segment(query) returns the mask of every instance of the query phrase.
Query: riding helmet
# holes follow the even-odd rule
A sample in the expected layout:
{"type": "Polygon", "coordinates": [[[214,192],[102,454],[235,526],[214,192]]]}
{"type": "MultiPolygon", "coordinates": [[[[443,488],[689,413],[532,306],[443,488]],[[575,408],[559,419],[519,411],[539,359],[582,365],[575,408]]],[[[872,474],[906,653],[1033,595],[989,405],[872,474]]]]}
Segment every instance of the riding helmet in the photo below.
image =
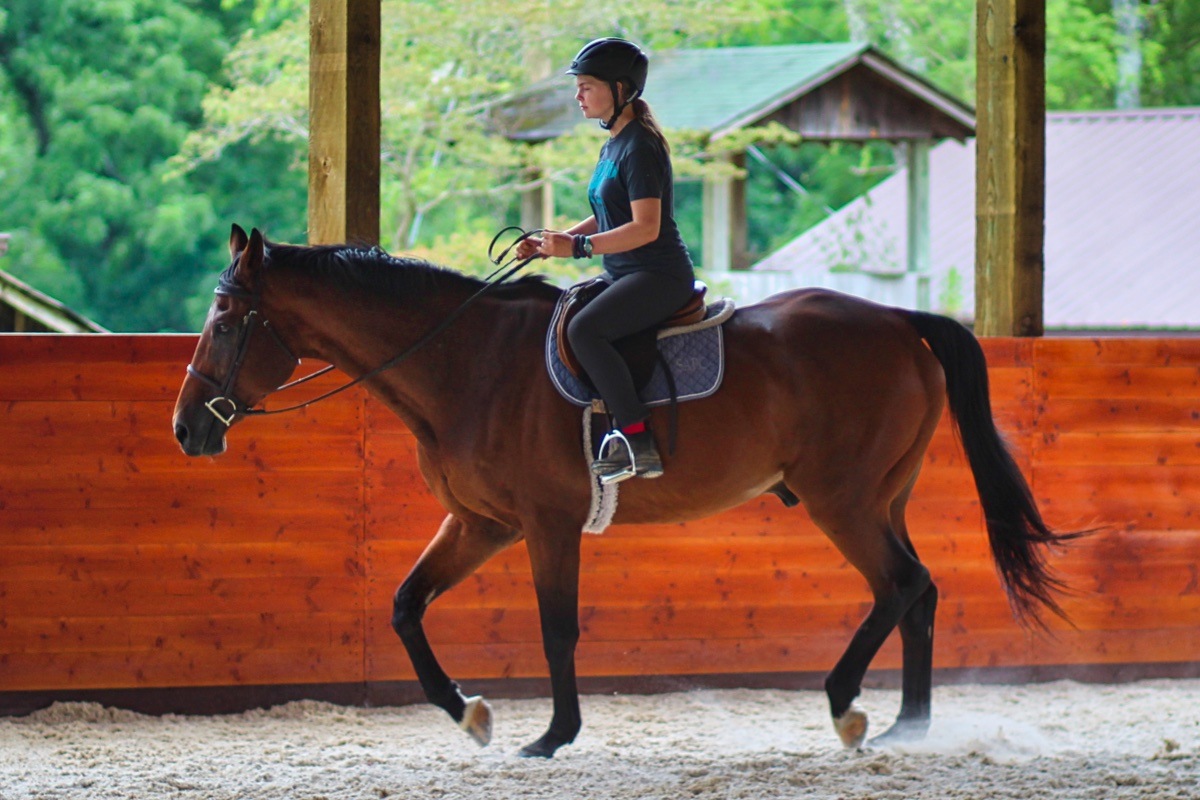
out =
{"type": "Polygon", "coordinates": [[[583,47],[574,58],[566,73],[572,75],[587,75],[606,81],[612,90],[614,101],[614,116],[606,123],[600,123],[605,128],[610,128],[625,106],[643,93],[648,73],[648,56],[635,44],[624,39],[610,37],[593,40],[583,47]],[[620,103],[616,83],[627,82],[632,91],[624,104],[620,103]]]}

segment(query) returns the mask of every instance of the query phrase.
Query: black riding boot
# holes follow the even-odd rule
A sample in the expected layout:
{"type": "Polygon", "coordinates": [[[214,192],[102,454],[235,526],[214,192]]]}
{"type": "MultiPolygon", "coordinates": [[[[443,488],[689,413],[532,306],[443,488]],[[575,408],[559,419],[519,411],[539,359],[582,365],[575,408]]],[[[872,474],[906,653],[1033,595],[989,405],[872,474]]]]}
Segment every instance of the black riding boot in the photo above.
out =
{"type": "Polygon", "coordinates": [[[615,483],[632,477],[657,478],[663,474],[663,465],[652,433],[648,428],[640,432],[631,434],[622,434],[616,431],[606,436],[607,447],[601,458],[593,462],[591,466],[592,472],[606,484],[615,483]]]}

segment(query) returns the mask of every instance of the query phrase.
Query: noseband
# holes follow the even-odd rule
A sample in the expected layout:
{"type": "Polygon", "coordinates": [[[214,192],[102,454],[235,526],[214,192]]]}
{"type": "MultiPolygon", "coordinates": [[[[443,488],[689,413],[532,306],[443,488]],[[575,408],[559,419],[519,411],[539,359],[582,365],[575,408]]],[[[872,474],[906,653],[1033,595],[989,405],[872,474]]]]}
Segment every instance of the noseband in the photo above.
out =
{"type": "MultiPolygon", "coordinates": [[[[340,393],[400,363],[442,333],[473,303],[492,288],[505,282],[530,263],[542,257],[537,255],[518,261],[516,256],[504,261],[510,251],[526,238],[544,232],[540,229],[526,232],[514,225],[497,232],[488,249],[489,260],[500,266],[484,279],[484,285],[424,336],[402,352],[375,368],[334,389],[305,402],[274,410],[251,408],[234,397],[232,392],[248,352],[252,332],[259,325],[270,333],[276,343],[297,366],[300,362],[275,329],[259,312],[260,292],[247,290],[232,279],[237,261],[221,275],[214,291],[216,295],[250,300],[252,305],[242,321],[235,356],[223,383],[199,371],[189,364],[186,369],[188,374],[216,390],[218,394],[204,403],[215,418],[228,428],[240,416],[274,415],[302,409],[340,393]],[[499,238],[510,230],[519,231],[519,237],[497,256],[491,255],[499,238]],[[220,404],[225,404],[229,413],[221,413],[220,404]]],[[[277,388],[267,394],[274,394],[308,382],[334,369],[332,364],[277,388]]]]}

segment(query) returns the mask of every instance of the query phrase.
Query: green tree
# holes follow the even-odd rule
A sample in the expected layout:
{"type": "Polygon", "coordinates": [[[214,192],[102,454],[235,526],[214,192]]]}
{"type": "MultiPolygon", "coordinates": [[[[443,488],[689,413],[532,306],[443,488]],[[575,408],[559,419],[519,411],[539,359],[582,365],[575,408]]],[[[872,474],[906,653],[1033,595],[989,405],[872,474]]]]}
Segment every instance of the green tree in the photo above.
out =
{"type": "MultiPolygon", "coordinates": [[[[434,3],[417,0],[385,0],[383,7],[382,115],[383,243],[393,250],[440,242],[447,252],[458,252],[452,241],[456,236],[478,240],[478,229],[492,230],[513,216],[519,189],[526,185],[533,168],[557,184],[576,185],[591,171],[599,141],[589,128],[540,148],[513,143],[490,132],[481,113],[486,104],[523,87],[567,61],[584,41],[602,35],[625,35],[653,47],[675,47],[698,39],[711,40],[723,27],[759,16],[749,1],[689,0],[667,4],[629,4],[617,13],[583,0],[456,0],[434,3]]],[[[301,161],[307,134],[307,19],[298,13],[273,30],[250,33],[239,43],[226,62],[231,84],[211,92],[205,103],[206,125],[190,137],[179,162],[190,167],[219,157],[230,144],[272,132],[295,143],[301,161]]],[[[482,269],[487,265],[480,258],[469,268],[482,269]]],[[[563,92],[570,92],[568,79],[563,79],[563,92]]]]}
{"type": "MultiPolygon", "coordinates": [[[[211,243],[224,222],[221,205],[206,191],[226,186],[239,173],[216,170],[194,176],[178,176],[168,165],[189,130],[202,123],[201,103],[213,80],[219,78],[227,46],[224,32],[249,18],[244,9],[221,9],[217,0],[198,2],[147,0],[9,0],[0,28],[0,102],[11,112],[0,136],[0,188],[7,200],[1,225],[16,234],[7,267],[115,330],[187,330],[195,327],[185,300],[195,294],[200,272],[211,272],[211,243]]],[[[244,186],[244,197],[252,196],[253,187],[244,186]]]]}

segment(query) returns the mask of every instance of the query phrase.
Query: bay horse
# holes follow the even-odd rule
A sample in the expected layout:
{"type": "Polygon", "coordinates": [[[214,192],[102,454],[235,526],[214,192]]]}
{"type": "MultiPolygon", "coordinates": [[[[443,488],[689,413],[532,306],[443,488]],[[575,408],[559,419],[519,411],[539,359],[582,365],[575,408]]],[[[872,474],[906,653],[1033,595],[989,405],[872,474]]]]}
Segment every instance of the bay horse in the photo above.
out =
{"type": "MultiPolygon", "coordinates": [[[[491,710],[483,698],[466,696],[440,666],[422,628],[426,607],[500,551],[523,539],[527,542],[553,696],[553,715],[546,733],[520,751],[523,756],[550,757],[582,728],[574,662],[577,640],[581,531],[589,510],[590,476],[581,447],[581,413],[554,390],[544,364],[544,340],[559,288],[529,277],[493,287],[464,311],[461,305],[484,287],[483,281],[417,260],[393,257],[376,248],[278,245],[234,225],[229,244],[231,262],[223,273],[173,414],[174,434],[186,455],[223,453],[227,430],[291,377],[300,357],[321,359],[352,377],[366,375],[419,341],[400,365],[370,374],[363,385],[402,419],[418,441],[419,468],[430,490],[449,514],[394,596],[392,624],[407,650],[423,692],[483,745],[491,738],[491,710]]],[[[1046,548],[1077,536],[1048,529],[992,418],[984,354],[976,338],[958,322],[938,315],[891,308],[829,291],[800,289],[739,309],[725,325],[725,382],[713,396],[678,407],[676,455],[665,454],[665,475],[653,481],[635,479],[623,485],[616,524],[679,522],[715,514],[768,492],[798,501],[870,587],[874,604],[824,683],[835,728],[845,747],[861,746],[867,732],[867,716],[855,703],[869,663],[897,626],[902,640],[902,700],[898,718],[881,740],[923,736],[930,723],[934,619],[938,593],[910,538],[904,511],[947,398],[979,493],[992,554],[1014,611],[1023,621],[1036,623],[1043,608],[1062,614],[1054,593],[1062,587],[1046,566],[1046,548]]]]}

